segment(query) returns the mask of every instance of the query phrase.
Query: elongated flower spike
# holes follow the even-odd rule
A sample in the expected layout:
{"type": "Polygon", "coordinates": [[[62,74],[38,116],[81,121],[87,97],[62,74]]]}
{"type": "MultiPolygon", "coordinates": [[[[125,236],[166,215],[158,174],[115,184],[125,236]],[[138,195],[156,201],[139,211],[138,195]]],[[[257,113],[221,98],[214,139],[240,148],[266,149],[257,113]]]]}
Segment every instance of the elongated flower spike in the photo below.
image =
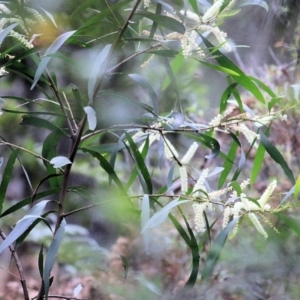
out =
{"type": "Polygon", "coordinates": [[[206,23],[210,22],[216,18],[219,13],[221,7],[224,1],[225,0],[217,0],[206,12],[201,19],[202,23],[206,23]]]}
{"type": "Polygon", "coordinates": [[[269,185],[261,197],[258,201],[259,204],[262,210],[267,209],[268,209],[267,203],[272,194],[275,189],[277,185],[277,181],[275,180],[273,180],[269,185]]]}

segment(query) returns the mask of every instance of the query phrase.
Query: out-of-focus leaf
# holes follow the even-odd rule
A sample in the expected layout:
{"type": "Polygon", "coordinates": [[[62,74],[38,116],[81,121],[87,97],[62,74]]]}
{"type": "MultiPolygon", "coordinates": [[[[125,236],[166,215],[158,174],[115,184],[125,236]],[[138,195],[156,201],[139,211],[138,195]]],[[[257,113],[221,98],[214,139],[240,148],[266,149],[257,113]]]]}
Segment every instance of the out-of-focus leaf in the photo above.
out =
{"type": "MultiPolygon", "coordinates": [[[[150,206],[149,195],[145,194],[143,197],[142,201],[141,210],[141,228],[143,228],[150,218],[150,206]]],[[[149,254],[150,235],[150,227],[143,232],[143,238],[145,250],[145,252],[149,254]]]]}
{"type": "Polygon", "coordinates": [[[82,290],[83,288],[82,284],[79,283],[74,289],[73,292],[73,297],[77,297],[82,290]]]}
{"type": "Polygon", "coordinates": [[[48,300],[48,296],[50,284],[50,278],[51,272],[53,268],[63,237],[65,229],[66,223],[67,222],[63,219],[58,230],[57,231],[50,246],[46,256],[45,263],[43,270],[43,279],[44,287],[45,299],[48,300]]]}
{"type": "Polygon", "coordinates": [[[267,5],[266,1],[260,0],[243,0],[239,2],[236,2],[238,3],[234,6],[237,8],[249,5],[258,5],[262,7],[267,11],[268,11],[268,3],[267,5]]]}
{"type": "Polygon", "coordinates": [[[60,168],[68,164],[72,164],[72,163],[68,157],[62,156],[59,156],[52,158],[50,161],[51,164],[53,164],[53,167],[56,168],[60,168]]]}
{"type": "MultiPolygon", "coordinates": [[[[174,75],[178,73],[180,70],[184,61],[184,56],[182,55],[177,55],[173,60],[171,64],[171,68],[174,75]]],[[[165,90],[171,83],[171,79],[168,75],[164,81],[162,85],[162,90],[165,90]]]]}
{"type": "Polygon", "coordinates": [[[170,17],[162,15],[158,15],[154,13],[143,11],[140,11],[135,13],[137,16],[141,16],[149,19],[153,21],[159,25],[164,27],[174,32],[174,31],[180,33],[180,34],[184,34],[186,30],[184,25],[180,22],[170,17]]]}
{"type": "Polygon", "coordinates": [[[265,150],[264,146],[261,144],[260,143],[257,149],[253,164],[252,172],[251,173],[250,184],[252,185],[255,183],[258,176],[261,170],[262,165],[264,160],[265,150]]]}
{"type": "Polygon", "coordinates": [[[46,51],[39,64],[38,67],[37,71],[36,71],[33,83],[31,87],[31,91],[33,89],[38,81],[42,75],[49,62],[51,59],[51,57],[46,56],[57,52],[65,42],[65,41],[73,35],[76,31],[69,31],[57,37],[55,40],[49,47],[46,51]]]}
{"type": "Polygon", "coordinates": [[[20,237],[36,219],[40,218],[45,207],[49,200],[44,200],[34,206],[23,218],[19,220],[11,232],[0,246],[0,254],[8,247],[20,237]]]}
{"type": "Polygon", "coordinates": [[[125,272],[124,276],[124,280],[128,279],[127,278],[129,267],[129,262],[127,258],[125,256],[121,255],[119,257],[121,258],[123,266],[125,272]]]}
{"type": "Polygon", "coordinates": [[[139,151],[137,146],[132,139],[132,137],[127,133],[125,133],[127,141],[129,142],[130,148],[133,155],[136,161],[137,165],[138,168],[142,177],[145,182],[147,189],[147,191],[143,191],[148,194],[152,194],[152,184],[151,177],[148,170],[146,165],[144,159],[139,151]]]}
{"type": "Polygon", "coordinates": [[[281,101],[283,97],[274,97],[276,98],[272,98],[268,103],[268,109],[270,113],[271,111],[271,110],[275,105],[281,101]]]}
{"type": "Polygon", "coordinates": [[[104,47],[98,55],[92,68],[90,77],[88,83],[88,92],[89,104],[92,104],[95,96],[95,89],[98,77],[106,71],[102,68],[110,52],[112,44],[109,44],[104,47]]]}
{"type": "Polygon", "coordinates": [[[77,87],[78,86],[76,86],[72,84],[71,87],[72,85],[72,91],[76,101],[77,101],[77,104],[79,104],[79,105],[83,110],[84,106],[83,100],[80,93],[77,87]]]}
{"type": "Polygon", "coordinates": [[[44,12],[51,21],[53,25],[57,28],[58,28],[57,24],[56,24],[55,20],[52,15],[52,14],[47,11],[41,7],[39,8],[44,11],[44,12]]]}
{"type": "MultiPolygon", "coordinates": [[[[18,155],[18,148],[11,153],[11,154],[7,162],[5,169],[3,173],[1,182],[0,187],[0,213],[2,212],[4,200],[5,200],[5,196],[7,189],[9,183],[12,178],[13,166],[15,162],[18,155]]],[[[1,158],[1,166],[3,162],[3,158],[1,158]]]]}
{"type": "Polygon", "coordinates": [[[227,239],[229,233],[234,226],[238,220],[238,218],[234,218],[221,232],[217,237],[215,241],[212,245],[211,249],[209,253],[206,261],[201,275],[201,279],[202,281],[209,280],[218,261],[222,250],[227,239]]]}
{"type": "Polygon", "coordinates": [[[284,172],[291,182],[293,184],[295,184],[295,181],[294,176],[291,169],[288,166],[286,162],[281,154],[276,148],[260,130],[260,142],[271,157],[273,160],[281,166],[284,172]]]}
{"type": "Polygon", "coordinates": [[[68,136],[68,134],[63,130],[51,122],[47,120],[31,116],[28,115],[24,115],[21,123],[19,124],[24,125],[28,125],[40,128],[45,128],[54,132],[57,132],[63,135],[68,136]]]}
{"type": "Polygon", "coordinates": [[[189,2],[195,13],[198,13],[198,9],[197,0],[189,0],[189,2]]]}
{"type": "MultiPolygon", "coordinates": [[[[90,26],[95,26],[95,24],[100,22],[103,19],[112,15],[112,13],[118,10],[122,7],[131,2],[133,1],[131,0],[122,0],[124,1],[119,1],[115,4],[110,6],[102,11],[97,15],[91,18],[85,23],[80,27],[80,31],[81,30],[90,26]]],[[[79,15],[86,7],[82,6],[79,6],[77,10],[72,14],[71,18],[73,18],[73,19],[79,15]]]]}
{"type": "Polygon", "coordinates": [[[296,233],[299,238],[300,238],[300,228],[298,224],[292,219],[291,218],[286,216],[281,213],[275,213],[276,216],[280,219],[289,227],[296,233]]]}
{"type": "Polygon", "coordinates": [[[179,51],[173,50],[149,50],[151,51],[147,51],[147,53],[153,54],[166,57],[170,57],[172,58],[176,56],[178,53],[179,55],[179,51]]]}
{"type": "Polygon", "coordinates": [[[296,201],[299,195],[300,189],[300,175],[298,175],[296,182],[294,188],[295,186],[294,191],[294,198],[296,201]]]}
{"type": "Polygon", "coordinates": [[[6,36],[10,33],[10,31],[14,29],[14,28],[20,24],[16,23],[13,23],[15,24],[12,24],[7,27],[0,32],[0,45],[1,45],[6,36]]]}
{"type": "Polygon", "coordinates": [[[90,130],[94,131],[97,125],[97,119],[95,110],[90,106],[88,106],[84,107],[84,109],[85,113],[86,111],[89,128],[90,130]]]}
{"type": "Polygon", "coordinates": [[[127,102],[138,106],[138,107],[142,108],[150,113],[155,116],[158,117],[154,112],[152,107],[150,105],[140,102],[137,101],[123,93],[111,91],[105,90],[103,90],[99,92],[99,95],[104,96],[111,96],[115,98],[115,99],[123,102],[127,102]]]}
{"type": "Polygon", "coordinates": [[[152,101],[153,107],[155,113],[158,114],[158,109],[157,96],[153,88],[147,79],[143,76],[139,74],[129,74],[128,76],[132,79],[142,87],[146,90],[147,90],[152,101]]]}

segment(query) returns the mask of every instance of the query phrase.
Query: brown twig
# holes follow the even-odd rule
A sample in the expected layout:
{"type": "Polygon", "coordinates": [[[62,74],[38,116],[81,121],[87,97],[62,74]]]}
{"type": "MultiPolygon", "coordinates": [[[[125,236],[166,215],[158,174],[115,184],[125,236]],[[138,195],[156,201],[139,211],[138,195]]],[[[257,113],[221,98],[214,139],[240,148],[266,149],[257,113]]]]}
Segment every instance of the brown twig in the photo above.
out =
{"type": "MultiPolygon", "coordinates": [[[[17,254],[13,246],[11,245],[8,247],[14,259],[20,276],[19,281],[20,279],[21,285],[23,290],[24,300],[30,300],[27,287],[26,282],[25,276],[24,275],[24,271],[22,267],[21,263],[17,254]]],[[[4,241],[6,238],[6,236],[4,232],[0,229],[0,235],[4,241]]]]}

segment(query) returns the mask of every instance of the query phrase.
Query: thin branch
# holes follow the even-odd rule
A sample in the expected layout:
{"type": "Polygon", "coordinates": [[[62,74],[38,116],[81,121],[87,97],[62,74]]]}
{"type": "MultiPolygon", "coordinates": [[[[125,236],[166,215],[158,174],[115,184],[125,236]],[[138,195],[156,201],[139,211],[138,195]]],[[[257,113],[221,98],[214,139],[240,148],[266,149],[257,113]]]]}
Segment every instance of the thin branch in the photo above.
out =
{"type": "Polygon", "coordinates": [[[163,43],[164,42],[160,42],[155,44],[154,44],[143,50],[137,52],[131,55],[123,60],[113,67],[108,70],[107,72],[108,74],[115,70],[116,69],[123,64],[137,56],[141,54],[145,53],[150,50],[154,49],[161,46],[163,43]]]}
{"type": "MultiPolygon", "coordinates": [[[[8,247],[15,261],[17,267],[18,273],[19,271],[21,285],[23,290],[24,300],[30,300],[27,287],[26,282],[25,276],[24,275],[24,271],[22,267],[21,263],[17,254],[13,246],[11,245],[8,247]]],[[[4,232],[0,229],[0,235],[4,241],[6,238],[6,236],[4,232]]]]}
{"type": "Polygon", "coordinates": [[[126,30],[130,23],[130,22],[134,15],[141,1],[142,0],[137,0],[136,3],[132,9],[126,21],[120,31],[117,38],[115,44],[113,45],[117,46],[120,43],[123,36],[126,30]]]}
{"type": "Polygon", "coordinates": [[[72,138],[74,138],[74,130],[71,123],[69,119],[69,117],[66,110],[64,106],[63,100],[60,95],[59,92],[59,91],[51,76],[51,75],[47,68],[46,67],[46,71],[45,69],[49,82],[50,82],[50,86],[52,89],[59,103],[61,110],[63,114],[66,118],[68,127],[72,138]]]}
{"type": "Polygon", "coordinates": [[[2,144],[16,148],[26,152],[38,158],[50,163],[51,162],[47,159],[29,150],[27,150],[27,149],[16,145],[2,140],[0,140],[0,144],[2,144]]]}

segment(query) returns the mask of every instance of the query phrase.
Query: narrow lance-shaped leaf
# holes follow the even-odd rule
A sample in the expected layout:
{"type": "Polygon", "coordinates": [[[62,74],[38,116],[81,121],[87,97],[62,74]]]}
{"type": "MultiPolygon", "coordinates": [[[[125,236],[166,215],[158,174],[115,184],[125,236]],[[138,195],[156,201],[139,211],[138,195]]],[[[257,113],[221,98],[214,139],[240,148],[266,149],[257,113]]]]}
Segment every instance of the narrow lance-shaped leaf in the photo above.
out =
{"type": "Polygon", "coordinates": [[[152,194],[152,184],[151,177],[148,170],[143,157],[139,151],[138,147],[137,146],[132,139],[132,138],[129,134],[125,132],[126,138],[129,143],[131,151],[136,161],[137,165],[138,168],[142,177],[146,184],[147,191],[143,191],[146,193],[152,194]]]}
{"type": "Polygon", "coordinates": [[[277,149],[268,139],[261,131],[260,133],[260,141],[263,146],[268,153],[275,162],[279,164],[282,168],[284,172],[291,182],[293,184],[295,184],[295,180],[292,171],[287,164],[282,155],[277,149]]]}
{"type": "Polygon", "coordinates": [[[63,238],[64,233],[66,224],[66,220],[65,222],[64,218],[57,232],[56,233],[52,242],[46,256],[45,263],[43,270],[43,277],[44,289],[45,299],[47,300],[48,299],[48,295],[50,284],[50,275],[57,257],[58,251],[63,238]]]}
{"type": "Polygon", "coordinates": [[[14,29],[14,28],[20,24],[17,23],[13,23],[15,24],[12,24],[0,32],[0,45],[1,45],[6,36],[10,33],[10,31],[14,29]]]}
{"type": "Polygon", "coordinates": [[[234,218],[221,232],[218,236],[214,243],[213,243],[204,266],[201,277],[202,280],[208,280],[212,274],[215,267],[219,259],[222,250],[227,239],[229,233],[234,226],[238,220],[238,218],[234,218]]]}
{"type": "Polygon", "coordinates": [[[41,216],[46,205],[49,201],[50,200],[44,200],[34,206],[23,218],[18,221],[16,225],[11,232],[0,246],[0,254],[8,247],[18,239],[30,226],[33,222],[41,216]]]}
{"type": "Polygon", "coordinates": [[[97,80],[98,78],[99,73],[102,72],[103,74],[104,70],[100,68],[102,68],[104,63],[105,62],[110,51],[112,45],[108,44],[110,45],[106,45],[99,54],[96,59],[93,67],[91,73],[88,83],[88,93],[89,103],[92,104],[95,96],[94,94],[97,80]]]}
{"type": "Polygon", "coordinates": [[[47,57],[47,55],[53,54],[57,52],[69,37],[70,37],[77,31],[71,31],[63,34],[56,38],[55,40],[49,47],[46,51],[39,64],[38,67],[37,71],[36,71],[33,83],[31,87],[31,91],[33,89],[38,81],[42,75],[49,62],[51,59],[51,57],[47,57]]]}
{"type": "MultiPolygon", "coordinates": [[[[13,166],[15,162],[18,155],[18,148],[11,153],[2,176],[2,180],[0,186],[0,214],[1,214],[6,193],[8,185],[11,179],[13,168],[13,166]]],[[[0,159],[2,160],[1,164],[2,166],[3,158],[0,159]]]]}

